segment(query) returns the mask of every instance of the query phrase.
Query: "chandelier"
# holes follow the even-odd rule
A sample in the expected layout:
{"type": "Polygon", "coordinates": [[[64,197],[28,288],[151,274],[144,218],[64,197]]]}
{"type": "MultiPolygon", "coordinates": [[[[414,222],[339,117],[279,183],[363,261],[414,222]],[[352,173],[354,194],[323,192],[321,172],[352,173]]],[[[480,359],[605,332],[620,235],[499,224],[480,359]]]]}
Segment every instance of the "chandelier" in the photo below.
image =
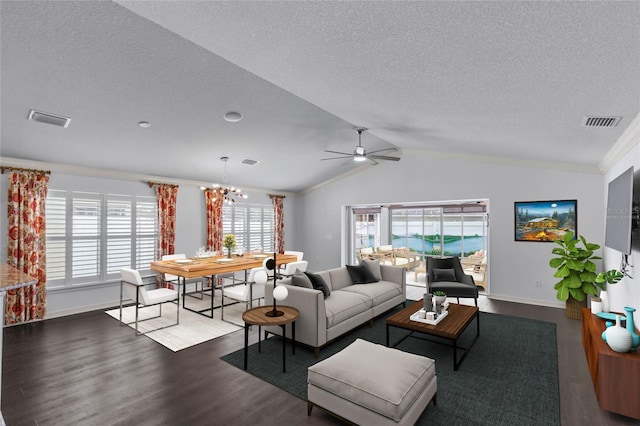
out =
{"type": "MultiPolygon", "coordinates": [[[[217,200],[218,197],[222,197],[223,202],[230,204],[234,203],[238,199],[244,199],[248,198],[246,194],[242,194],[242,190],[239,188],[224,186],[217,184],[213,185],[215,195],[213,200],[217,200]]],[[[219,159],[224,162],[224,172],[223,181],[226,186],[227,183],[227,162],[229,159],[229,157],[224,156],[219,159]]]]}

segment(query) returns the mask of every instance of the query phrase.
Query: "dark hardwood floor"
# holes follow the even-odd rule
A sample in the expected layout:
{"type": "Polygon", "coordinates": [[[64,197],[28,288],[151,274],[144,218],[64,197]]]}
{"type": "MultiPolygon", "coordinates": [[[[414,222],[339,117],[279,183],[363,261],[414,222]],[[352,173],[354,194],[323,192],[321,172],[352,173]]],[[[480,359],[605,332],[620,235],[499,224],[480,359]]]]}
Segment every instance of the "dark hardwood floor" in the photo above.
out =
{"type": "MultiPolygon", "coordinates": [[[[242,348],[244,332],[240,331],[176,353],[145,337],[136,337],[130,328],[122,327],[101,310],[37,323],[6,328],[4,332],[4,345],[2,387],[2,411],[7,425],[238,425],[330,425],[342,423],[319,410],[314,410],[311,416],[307,418],[305,402],[220,360],[220,356],[242,348]]],[[[556,322],[557,330],[562,425],[617,425],[640,424],[635,420],[603,411],[598,406],[588,372],[581,343],[580,322],[565,318],[564,310],[491,300],[481,298],[480,310],[556,322]]]]}

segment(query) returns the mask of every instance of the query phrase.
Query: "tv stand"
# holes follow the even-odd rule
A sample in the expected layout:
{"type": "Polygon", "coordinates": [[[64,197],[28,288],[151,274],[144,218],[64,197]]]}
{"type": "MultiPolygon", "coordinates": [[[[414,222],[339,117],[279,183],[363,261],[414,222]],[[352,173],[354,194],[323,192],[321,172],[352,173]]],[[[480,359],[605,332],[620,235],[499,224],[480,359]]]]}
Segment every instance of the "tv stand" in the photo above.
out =
{"type": "Polygon", "coordinates": [[[637,351],[622,353],[614,352],[602,339],[601,335],[606,327],[604,320],[592,314],[588,308],[582,308],[582,340],[589,370],[599,405],[602,409],[640,420],[640,380],[640,355],[637,351]]]}

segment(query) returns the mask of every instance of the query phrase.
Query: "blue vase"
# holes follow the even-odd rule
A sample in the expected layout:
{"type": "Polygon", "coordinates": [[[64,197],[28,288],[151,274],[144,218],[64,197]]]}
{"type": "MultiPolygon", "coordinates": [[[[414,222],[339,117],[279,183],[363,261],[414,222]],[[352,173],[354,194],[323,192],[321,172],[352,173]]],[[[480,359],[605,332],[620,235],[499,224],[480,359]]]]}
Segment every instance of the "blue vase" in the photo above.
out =
{"type": "Polygon", "coordinates": [[[640,344],[640,336],[636,333],[634,325],[633,314],[636,309],[631,307],[624,307],[626,314],[626,329],[631,333],[632,337],[632,345],[631,350],[634,351],[637,349],[640,344]]]}

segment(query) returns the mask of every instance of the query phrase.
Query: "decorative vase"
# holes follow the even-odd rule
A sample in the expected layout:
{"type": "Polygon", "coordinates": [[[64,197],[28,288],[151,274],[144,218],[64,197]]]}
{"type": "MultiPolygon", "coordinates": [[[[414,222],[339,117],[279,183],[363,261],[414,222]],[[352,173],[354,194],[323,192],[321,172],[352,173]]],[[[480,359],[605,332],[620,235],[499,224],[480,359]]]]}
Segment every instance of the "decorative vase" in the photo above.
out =
{"type": "Polygon", "coordinates": [[[602,307],[602,312],[609,312],[609,300],[607,291],[603,290],[600,292],[600,296],[602,307]]]}
{"type": "Polygon", "coordinates": [[[612,350],[623,353],[629,351],[632,347],[632,336],[630,332],[621,326],[620,316],[616,314],[616,324],[607,328],[603,333],[602,336],[612,350]]]}
{"type": "Polygon", "coordinates": [[[636,309],[631,307],[624,307],[626,314],[626,330],[631,334],[632,338],[632,343],[631,350],[636,350],[640,344],[640,336],[636,333],[634,325],[633,313],[634,313],[636,309]]]}
{"type": "Polygon", "coordinates": [[[598,297],[593,297],[591,300],[591,312],[592,314],[596,314],[602,312],[602,303],[600,298],[598,297]]]}
{"type": "Polygon", "coordinates": [[[432,294],[428,292],[424,294],[423,299],[423,307],[426,312],[428,312],[433,311],[433,307],[432,294]]]}
{"type": "Polygon", "coordinates": [[[231,247],[227,247],[227,258],[229,258],[230,260],[231,256],[231,247]]]}

